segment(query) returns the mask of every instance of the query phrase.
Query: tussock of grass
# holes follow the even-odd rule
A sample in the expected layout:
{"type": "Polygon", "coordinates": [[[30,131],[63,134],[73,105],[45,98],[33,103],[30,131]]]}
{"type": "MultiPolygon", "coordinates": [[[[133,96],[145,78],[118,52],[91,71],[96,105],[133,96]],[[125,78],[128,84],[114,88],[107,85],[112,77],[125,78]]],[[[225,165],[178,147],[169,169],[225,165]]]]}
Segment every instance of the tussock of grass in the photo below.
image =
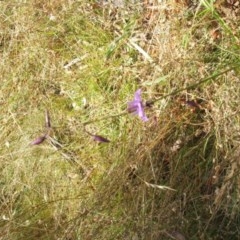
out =
{"type": "Polygon", "coordinates": [[[2,81],[0,92],[1,123],[0,144],[0,168],[1,176],[0,217],[1,239],[154,239],[238,239],[239,231],[239,95],[239,32],[237,10],[232,11],[233,21],[228,15],[230,6],[212,1],[189,2],[185,1],[147,1],[137,4],[130,1],[111,1],[50,1],[46,2],[40,1],[21,3],[5,1],[0,3],[1,41],[0,48],[2,59],[0,66],[2,81]],[[149,105],[145,108],[149,121],[145,123],[135,116],[120,114],[125,110],[127,102],[132,100],[134,91],[140,87],[143,91],[143,97],[149,105]],[[52,128],[46,140],[41,145],[30,145],[32,141],[46,132],[44,112],[48,109],[50,115],[52,128]],[[97,134],[111,140],[108,144],[98,144],[86,130],[92,134],[97,134]]]}

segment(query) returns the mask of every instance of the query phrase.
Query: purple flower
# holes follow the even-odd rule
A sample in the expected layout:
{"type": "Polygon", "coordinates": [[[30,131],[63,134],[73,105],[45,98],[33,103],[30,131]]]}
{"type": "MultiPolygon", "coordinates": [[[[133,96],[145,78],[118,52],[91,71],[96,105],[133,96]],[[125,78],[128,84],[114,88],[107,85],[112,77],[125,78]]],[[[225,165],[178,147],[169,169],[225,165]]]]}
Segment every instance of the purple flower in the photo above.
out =
{"type": "Polygon", "coordinates": [[[141,89],[139,89],[135,92],[134,96],[134,100],[128,103],[128,112],[138,115],[144,122],[148,121],[148,119],[144,112],[144,106],[142,102],[141,95],[141,89]]]}
{"type": "Polygon", "coordinates": [[[197,102],[193,100],[187,100],[189,101],[185,101],[185,104],[189,106],[190,107],[195,108],[199,108],[199,106],[197,102]]]}
{"type": "Polygon", "coordinates": [[[105,143],[107,143],[111,141],[99,135],[92,135],[94,140],[95,141],[105,143]]]}
{"type": "Polygon", "coordinates": [[[30,143],[30,145],[38,145],[45,141],[46,137],[46,135],[42,135],[44,136],[41,136],[37,138],[30,143]]]}
{"type": "Polygon", "coordinates": [[[86,130],[86,128],[84,128],[85,132],[89,135],[92,136],[93,140],[97,142],[104,143],[108,143],[111,141],[106,138],[99,135],[93,134],[86,130]]]}

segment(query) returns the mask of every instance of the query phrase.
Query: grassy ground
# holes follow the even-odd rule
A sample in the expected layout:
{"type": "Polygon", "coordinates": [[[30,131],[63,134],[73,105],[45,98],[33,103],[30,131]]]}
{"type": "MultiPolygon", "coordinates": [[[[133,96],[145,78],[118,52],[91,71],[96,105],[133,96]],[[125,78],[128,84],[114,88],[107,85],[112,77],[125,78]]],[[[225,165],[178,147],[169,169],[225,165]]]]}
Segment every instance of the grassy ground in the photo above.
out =
{"type": "Polygon", "coordinates": [[[0,240],[51,239],[73,240],[78,239],[125,239],[129,240],[154,239],[239,239],[240,209],[239,205],[240,189],[239,166],[240,116],[239,62],[240,50],[239,7],[235,1],[180,1],[175,0],[161,1],[104,1],[42,0],[26,1],[0,1],[0,48],[1,55],[0,120],[0,191],[0,240]],[[135,90],[142,88],[142,96],[146,104],[145,111],[150,121],[143,122],[136,116],[124,114],[128,101],[132,100],[135,90]],[[51,127],[48,138],[39,145],[30,144],[46,132],[46,110],[51,120],[51,127]],[[110,143],[97,143],[89,133],[109,138],[110,143]]]}

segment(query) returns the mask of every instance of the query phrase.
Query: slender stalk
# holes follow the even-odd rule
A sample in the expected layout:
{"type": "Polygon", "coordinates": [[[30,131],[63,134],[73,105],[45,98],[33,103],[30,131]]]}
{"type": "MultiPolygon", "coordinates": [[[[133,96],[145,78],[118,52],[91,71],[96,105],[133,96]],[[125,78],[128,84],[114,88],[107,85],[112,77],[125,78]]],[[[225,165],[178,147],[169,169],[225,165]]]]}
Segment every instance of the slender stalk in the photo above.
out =
{"type": "Polygon", "coordinates": [[[156,102],[168,97],[171,96],[178,94],[180,92],[187,90],[192,89],[200,85],[213,79],[214,78],[215,78],[224,74],[236,68],[236,67],[237,66],[233,67],[219,73],[214,74],[208,77],[201,80],[196,83],[183,88],[178,89],[162,96],[162,97],[152,100],[147,101],[146,104],[148,106],[150,106],[156,102]]]}
{"type": "Polygon", "coordinates": [[[102,121],[110,118],[114,118],[126,115],[129,113],[125,111],[121,113],[120,114],[112,115],[105,116],[101,118],[94,119],[89,121],[84,122],[83,125],[85,126],[95,122],[102,121]]]}

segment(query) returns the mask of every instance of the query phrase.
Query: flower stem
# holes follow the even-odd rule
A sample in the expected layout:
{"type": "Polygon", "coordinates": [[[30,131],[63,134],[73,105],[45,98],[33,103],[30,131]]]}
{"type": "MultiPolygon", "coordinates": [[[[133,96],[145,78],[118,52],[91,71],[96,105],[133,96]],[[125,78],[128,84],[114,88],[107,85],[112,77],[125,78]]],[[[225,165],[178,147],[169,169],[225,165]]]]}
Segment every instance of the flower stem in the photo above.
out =
{"type": "Polygon", "coordinates": [[[125,111],[119,114],[113,115],[111,115],[105,116],[101,118],[94,119],[89,121],[84,122],[83,124],[84,126],[88,125],[92,123],[101,121],[111,118],[115,118],[126,115],[129,113],[125,111]]]}
{"type": "Polygon", "coordinates": [[[162,96],[162,97],[152,100],[150,100],[146,102],[146,106],[150,106],[156,102],[168,97],[171,96],[178,94],[180,92],[187,90],[192,89],[200,85],[213,79],[226,73],[235,69],[236,67],[236,66],[228,69],[219,73],[216,73],[208,77],[201,80],[196,83],[183,88],[181,88],[177,90],[171,92],[162,96]]]}

